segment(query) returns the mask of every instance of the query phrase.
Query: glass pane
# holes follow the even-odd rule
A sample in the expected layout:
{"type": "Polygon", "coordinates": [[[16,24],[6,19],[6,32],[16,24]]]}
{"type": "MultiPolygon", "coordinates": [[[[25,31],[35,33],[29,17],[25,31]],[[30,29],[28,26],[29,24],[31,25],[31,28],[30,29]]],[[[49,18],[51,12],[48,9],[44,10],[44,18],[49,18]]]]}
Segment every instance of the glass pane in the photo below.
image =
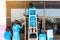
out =
{"type": "MultiPolygon", "coordinates": [[[[36,8],[36,14],[39,16],[43,16],[44,10],[44,2],[36,1],[34,1],[32,2],[34,6],[32,7],[36,8]]],[[[26,2],[26,7],[27,7],[26,11],[26,15],[30,14],[29,13],[28,9],[29,11],[29,6],[28,6],[31,1],[27,1],[29,2],[26,2]]]]}
{"type": "Polygon", "coordinates": [[[23,9],[11,9],[11,17],[12,17],[11,21],[14,22],[15,20],[19,20],[19,22],[21,18],[22,20],[25,19],[23,13],[24,15],[25,10],[23,9]]]}
{"type": "MultiPolygon", "coordinates": [[[[59,38],[60,34],[60,18],[46,18],[46,29],[53,29],[54,36],[54,40],[60,40],[60,36],[59,38]]],[[[56,16],[60,16],[60,1],[46,1],[45,4],[46,10],[45,10],[46,12],[46,16],[53,16],[51,17],[56,16]]]]}
{"type": "Polygon", "coordinates": [[[54,39],[55,40],[60,40],[60,36],[59,38],[60,34],[60,18],[46,18],[46,30],[53,29],[54,39]]]}
{"type": "Polygon", "coordinates": [[[56,9],[56,8],[60,9],[60,1],[47,1],[45,2],[45,6],[48,10],[48,8],[51,9],[56,9]]]}
{"type": "Polygon", "coordinates": [[[46,9],[46,16],[60,16],[60,9],[46,9]]]}
{"type": "Polygon", "coordinates": [[[42,17],[44,13],[44,9],[36,9],[37,14],[40,18],[41,15],[42,17]]]}

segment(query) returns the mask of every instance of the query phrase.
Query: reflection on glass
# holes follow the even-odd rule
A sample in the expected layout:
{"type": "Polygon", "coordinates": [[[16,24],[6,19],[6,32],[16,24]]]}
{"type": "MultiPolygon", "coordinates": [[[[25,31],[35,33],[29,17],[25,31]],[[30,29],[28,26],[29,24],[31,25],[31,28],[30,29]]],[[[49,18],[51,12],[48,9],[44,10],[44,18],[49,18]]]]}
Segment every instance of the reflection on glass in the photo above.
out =
{"type": "Polygon", "coordinates": [[[38,9],[36,10],[37,12],[38,17],[39,16],[43,16],[43,12],[45,12],[43,10],[45,9],[38,9]]]}
{"type": "Polygon", "coordinates": [[[54,30],[54,35],[60,35],[60,18],[46,18],[46,29],[51,28],[54,30]]]}
{"type": "Polygon", "coordinates": [[[60,9],[46,9],[46,16],[60,16],[60,9]]]}

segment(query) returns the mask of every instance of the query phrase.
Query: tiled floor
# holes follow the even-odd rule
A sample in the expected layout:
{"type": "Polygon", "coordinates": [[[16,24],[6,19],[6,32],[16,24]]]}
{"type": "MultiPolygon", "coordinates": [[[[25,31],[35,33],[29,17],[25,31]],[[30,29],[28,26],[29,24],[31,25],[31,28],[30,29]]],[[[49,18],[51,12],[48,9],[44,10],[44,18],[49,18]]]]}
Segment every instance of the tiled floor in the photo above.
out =
{"type": "Polygon", "coordinates": [[[60,40],[60,39],[54,39],[56,40],[60,40]]]}
{"type": "Polygon", "coordinates": [[[60,40],[60,35],[55,35],[54,38],[54,40],[60,40]]]}
{"type": "MultiPolygon", "coordinates": [[[[60,40],[60,35],[55,35],[54,38],[54,40],[60,40]]],[[[25,40],[24,36],[25,35],[21,34],[21,40],[25,40]]],[[[35,40],[37,39],[32,39],[35,40]]]]}
{"type": "Polygon", "coordinates": [[[21,34],[21,40],[25,40],[25,35],[23,34],[21,34]]]}

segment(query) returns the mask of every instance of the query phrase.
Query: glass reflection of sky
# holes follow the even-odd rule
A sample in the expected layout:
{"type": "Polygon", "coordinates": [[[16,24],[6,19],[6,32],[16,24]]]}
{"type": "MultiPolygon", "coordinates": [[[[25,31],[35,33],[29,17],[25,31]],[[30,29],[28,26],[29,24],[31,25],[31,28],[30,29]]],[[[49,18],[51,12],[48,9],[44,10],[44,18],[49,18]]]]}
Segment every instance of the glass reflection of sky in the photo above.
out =
{"type": "Polygon", "coordinates": [[[60,16],[60,9],[46,9],[46,16],[60,16]]]}
{"type": "MultiPolygon", "coordinates": [[[[60,16],[60,9],[45,9],[46,15],[47,16],[60,16]]],[[[44,9],[36,9],[38,17],[39,16],[43,16],[44,12],[44,9]]]]}
{"type": "Polygon", "coordinates": [[[43,16],[44,10],[45,9],[36,9],[37,15],[39,16],[43,16]]]}

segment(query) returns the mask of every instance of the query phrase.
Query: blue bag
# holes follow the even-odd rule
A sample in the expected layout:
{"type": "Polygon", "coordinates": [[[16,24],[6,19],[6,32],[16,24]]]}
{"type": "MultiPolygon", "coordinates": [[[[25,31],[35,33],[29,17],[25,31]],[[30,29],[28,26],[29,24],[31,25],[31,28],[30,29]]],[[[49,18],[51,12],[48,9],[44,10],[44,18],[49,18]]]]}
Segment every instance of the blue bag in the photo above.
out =
{"type": "Polygon", "coordinates": [[[39,40],[46,40],[46,34],[42,33],[40,34],[39,35],[39,40]]]}

